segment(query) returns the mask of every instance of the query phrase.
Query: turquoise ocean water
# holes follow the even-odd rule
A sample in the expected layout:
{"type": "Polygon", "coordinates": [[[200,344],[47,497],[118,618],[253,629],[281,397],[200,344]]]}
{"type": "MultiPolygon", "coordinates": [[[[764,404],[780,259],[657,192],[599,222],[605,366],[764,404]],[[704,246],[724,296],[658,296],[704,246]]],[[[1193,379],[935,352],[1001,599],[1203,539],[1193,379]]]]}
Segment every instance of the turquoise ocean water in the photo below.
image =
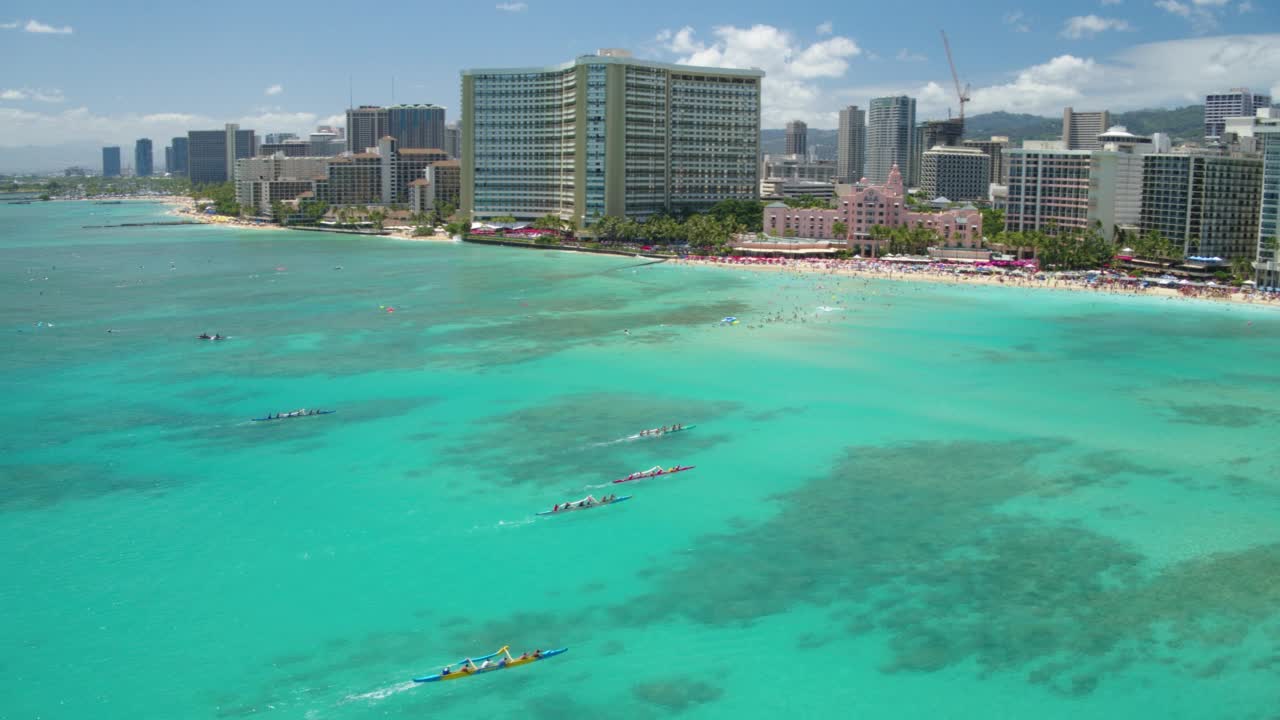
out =
{"type": "Polygon", "coordinates": [[[156,220],[160,206],[61,203],[0,207],[0,646],[1,718],[472,718],[500,712],[535,718],[1081,718],[1276,718],[1280,695],[1280,312],[1179,301],[766,274],[645,264],[643,260],[212,227],[82,229],[82,225],[156,220]],[[569,653],[541,664],[449,683],[414,686],[408,678],[508,644],[516,651],[569,646],[569,653]],[[621,487],[636,497],[627,504],[541,520],[534,514],[638,469],[692,463],[696,471],[621,487]],[[338,409],[334,415],[261,424],[249,418],[300,407],[338,409]],[[677,422],[698,426],[675,436],[626,440],[639,429],[677,422]],[[222,344],[195,340],[202,330],[233,336],[222,344]]]}

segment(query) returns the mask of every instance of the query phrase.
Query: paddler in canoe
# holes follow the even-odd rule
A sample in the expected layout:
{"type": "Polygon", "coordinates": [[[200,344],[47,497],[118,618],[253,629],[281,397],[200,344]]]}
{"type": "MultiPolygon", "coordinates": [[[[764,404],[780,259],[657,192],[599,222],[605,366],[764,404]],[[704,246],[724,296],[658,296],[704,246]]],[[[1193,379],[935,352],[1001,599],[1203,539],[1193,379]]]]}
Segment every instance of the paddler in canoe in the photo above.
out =
{"type": "Polygon", "coordinates": [[[505,646],[497,652],[482,658],[479,664],[470,658],[464,659],[456,670],[451,666],[445,666],[439,674],[413,678],[414,682],[423,683],[457,679],[472,675],[515,667],[558,655],[567,652],[567,647],[546,651],[539,649],[532,652],[526,652],[518,657],[513,657],[509,651],[509,647],[505,646]]]}

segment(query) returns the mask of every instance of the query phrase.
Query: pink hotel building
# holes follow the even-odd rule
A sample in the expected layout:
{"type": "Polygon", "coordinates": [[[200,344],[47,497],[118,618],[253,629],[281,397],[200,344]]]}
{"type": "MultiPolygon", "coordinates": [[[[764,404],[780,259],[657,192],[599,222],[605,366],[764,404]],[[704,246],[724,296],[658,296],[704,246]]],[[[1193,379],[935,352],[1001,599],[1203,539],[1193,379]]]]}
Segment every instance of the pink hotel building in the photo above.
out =
{"type": "Polygon", "coordinates": [[[899,170],[896,165],[891,169],[886,185],[869,185],[864,178],[849,195],[837,197],[838,208],[832,209],[811,209],[791,208],[782,203],[772,203],[764,209],[763,228],[765,233],[774,237],[791,236],[807,239],[836,240],[833,223],[844,222],[847,229],[846,240],[850,250],[863,255],[881,255],[881,247],[888,242],[872,240],[869,233],[872,225],[922,227],[935,231],[947,247],[978,248],[982,242],[981,213],[975,209],[957,209],[934,212],[916,212],[905,207],[905,191],[899,170]]]}

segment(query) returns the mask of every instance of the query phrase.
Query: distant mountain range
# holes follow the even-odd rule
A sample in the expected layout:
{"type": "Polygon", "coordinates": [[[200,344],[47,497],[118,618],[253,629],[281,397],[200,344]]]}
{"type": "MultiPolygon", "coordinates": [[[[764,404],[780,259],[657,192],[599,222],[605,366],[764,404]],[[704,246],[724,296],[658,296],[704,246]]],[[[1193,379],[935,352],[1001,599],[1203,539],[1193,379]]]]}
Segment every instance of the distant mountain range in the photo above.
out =
{"type": "MultiPolygon", "coordinates": [[[[1024,139],[1060,139],[1061,133],[1062,117],[1044,117],[1035,115],[995,112],[966,117],[965,138],[985,139],[995,135],[1009,136],[1012,147],[1018,147],[1024,139]]],[[[1112,114],[1112,125],[1124,125],[1131,133],[1148,135],[1155,132],[1164,132],[1170,135],[1174,142],[1199,141],[1203,140],[1203,104],[1173,109],[1152,109],[1112,114]]],[[[808,142],[811,147],[816,147],[819,158],[834,159],[836,152],[836,131],[810,128],[808,132],[808,142]]],[[[782,154],[785,150],[785,129],[763,129],[762,134],[762,153],[782,154]]]]}

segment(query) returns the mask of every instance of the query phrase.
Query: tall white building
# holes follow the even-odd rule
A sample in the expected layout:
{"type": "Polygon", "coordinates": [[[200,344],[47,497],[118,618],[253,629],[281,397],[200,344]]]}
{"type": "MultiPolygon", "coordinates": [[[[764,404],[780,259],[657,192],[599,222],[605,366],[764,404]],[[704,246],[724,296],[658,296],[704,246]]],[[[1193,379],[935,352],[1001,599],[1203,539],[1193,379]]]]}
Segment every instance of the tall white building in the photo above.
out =
{"type": "Polygon", "coordinates": [[[1257,283],[1259,287],[1280,287],[1280,251],[1271,246],[1273,242],[1280,243],[1280,127],[1266,127],[1258,130],[1257,136],[1262,154],[1263,173],[1262,180],[1257,250],[1255,266],[1257,273],[1257,283]]]}
{"type": "Polygon", "coordinates": [[[621,51],[602,51],[559,66],[532,68],[471,69],[462,71],[462,211],[477,219],[500,216],[532,219],[550,214],[586,225],[606,215],[646,218],[655,214],[705,209],[723,199],[753,199],[758,196],[761,83],[765,74],[759,70],[696,67],[634,59],[621,51]]]}
{"type": "Polygon", "coordinates": [[[1136,232],[1141,218],[1143,156],[1155,151],[1151,138],[1130,133],[1122,126],[1114,126],[1098,137],[1102,147],[1091,156],[1088,223],[1100,223],[1103,237],[1109,240],[1115,238],[1117,228],[1136,232]]]}
{"type": "Polygon", "coordinates": [[[794,155],[802,157],[807,157],[808,153],[807,132],[807,124],[800,120],[793,120],[785,124],[785,153],[789,155],[794,155]]]}
{"type": "MultiPolygon", "coordinates": [[[[907,96],[891,96],[872,99],[869,105],[867,120],[867,135],[865,176],[871,184],[883,184],[888,182],[890,172],[894,166],[909,169],[915,133],[916,100],[907,96]]],[[[903,179],[908,186],[915,183],[917,179],[908,177],[903,179]]]]}
{"type": "Polygon", "coordinates": [[[1060,149],[1061,142],[1042,143],[1043,149],[1028,140],[1023,148],[1005,150],[1005,161],[1008,177],[1006,227],[1010,232],[1039,231],[1054,234],[1064,231],[1083,230],[1088,224],[1091,151],[1060,149]]]}
{"type": "Polygon", "coordinates": [[[1257,109],[1271,106],[1272,98],[1268,95],[1252,93],[1248,88],[1234,88],[1224,93],[1206,95],[1204,115],[1204,133],[1206,138],[1216,139],[1222,135],[1225,130],[1225,120],[1229,117],[1241,117],[1254,115],[1257,109]]]}
{"type": "Polygon", "coordinates": [[[1065,107],[1063,116],[1062,139],[1067,150],[1091,150],[1098,149],[1101,145],[1097,138],[1110,127],[1110,114],[1107,110],[1092,112],[1075,112],[1072,107],[1065,107]]]}
{"type": "Polygon", "coordinates": [[[838,182],[849,184],[858,182],[863,176],[865,164],[866,134],[866,112],[856,106],[849,106],[840,110],[837,139],[837,164],[836,177],[838,182]]]}

